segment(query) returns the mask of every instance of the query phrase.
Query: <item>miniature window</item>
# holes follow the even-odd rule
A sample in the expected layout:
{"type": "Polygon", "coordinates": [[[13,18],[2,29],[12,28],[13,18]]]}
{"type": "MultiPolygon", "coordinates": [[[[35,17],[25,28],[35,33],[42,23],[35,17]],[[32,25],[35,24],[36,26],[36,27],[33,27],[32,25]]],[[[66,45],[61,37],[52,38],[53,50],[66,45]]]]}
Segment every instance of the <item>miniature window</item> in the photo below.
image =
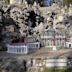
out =
{"type": "Polygon", "coordinates": [[[61,45],[64,46],[64,42],[63,41],[61,45]]]}
{"type": "Polygon", "coordinates": [[[48,41],[48,45],[49,47],[49,43],[48,41]]]}
{"type": "Polygon", "coordinates": [[[57,46],[61,45],[60,44],[59,40],[58,42],[57,40],[57,46]]]}
{"type": "Polygon", "coordinates": [[[46,46],[49,46],[50,45],[49,41],[50,40],[46,41],[46,46]]]}
{"type": "Polygon", "coordinates": [[[19,52],[19,49],[17,47],[17,52],[19,52]]]}
{"type": "Polygon", "coordinates": [[[33,44],[31,46],[33,49],[33,44]]]}
{"type": "Polygon", "coordinates": [[[71,48],[71,44],[69,44],[69,48],[71,48]]]}
{"type": "Polygon", "coordinates": [[[22,52],[24,52],[24,48],[22,48],[22,52]]]}
{"type": "Polygon", "coordinates": [[[10,46],[9,50],[12,51],[12,48],[10,46]]]}
{"type": "Polygon", "coordinates": [[[36,44],[37,49],[38,48],[38,44],[36,44]]]}
{"type": "Polygon", "coordinates": [[[19,48],[19,52],[21,52],[21,48],[19,48]]]}
{"type": "Polygon", "coordinates": [[[24,51],[26,51],[26,48],[24,48],[24,51]]]}
{"type": "Polygon", "coordinates": [[[52,34],[52,32],[49,32],[48,35],[51,36],[52,34]]]}
{"type": "Polygon", "coordinates": [[[50,47],[52,45],[52,41],[50,39],[49,43],[50,47]]]}
{"type": "Polygon", "coordinates": [[[57,33],[57,37],[58,36],[61,34],[57,33]]]}
{"type": "Polygon", "coordinates": [[[61,32],[59,35],[62,36],[61,32]]]}

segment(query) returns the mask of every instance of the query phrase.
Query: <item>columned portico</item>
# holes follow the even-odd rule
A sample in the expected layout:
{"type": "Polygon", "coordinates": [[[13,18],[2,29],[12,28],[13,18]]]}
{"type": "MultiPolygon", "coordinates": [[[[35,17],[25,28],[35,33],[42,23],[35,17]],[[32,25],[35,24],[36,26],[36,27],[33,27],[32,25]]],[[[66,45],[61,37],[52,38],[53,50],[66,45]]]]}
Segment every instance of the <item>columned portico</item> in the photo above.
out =
{"type": "Polygon", "coordinates": [[[28,52],[28,47],[24,45],[20,46],[19,45],[17,46],[11,45],[7,45],[8,49],[7,52],[9,53],[22,54],[27,54],[28,52]]]}
{"type": "Polygon", "coordinates": [[[27,44],[29,48],[33,49],[32,48],[34,49],[35,48],[40,48],[40,42],[36,42],[34,43],[29,43],[27,44]]]}
{"type": "Polygon", "coordinates": [[[22,43],[12,44],[8,44],[7,47],[7,52],[9,53],[22,54],[27,54],[31,51],[28,50],[33,49],[39,49],[40,47],[40,42],[35,42],[33,43],[25,43],[27,44],[22,43]]]}

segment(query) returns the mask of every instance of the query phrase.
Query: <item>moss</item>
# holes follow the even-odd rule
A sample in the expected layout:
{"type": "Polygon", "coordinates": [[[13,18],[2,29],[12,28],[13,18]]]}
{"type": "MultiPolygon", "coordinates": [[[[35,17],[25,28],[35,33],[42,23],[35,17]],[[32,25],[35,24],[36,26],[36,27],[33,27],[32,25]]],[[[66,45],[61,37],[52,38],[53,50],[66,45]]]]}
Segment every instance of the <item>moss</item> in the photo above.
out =
{"type": "Polygon", "coordinates": [[[69,4],[72,4],[72,0],[63,0],[64,4],[64,5],[68,5],[69,7],[69,4]]]}
{"type": "Polygon", "coordinates": [[[7,51],[7,48],[5,47],[0,46],[0,51],[7,51]]]}
{"type": "Polygon", "coordinates": [[[43,72],[72,72],[72,68],[66,68],[62,69],[56,68],[45,68],[43,72]]]}

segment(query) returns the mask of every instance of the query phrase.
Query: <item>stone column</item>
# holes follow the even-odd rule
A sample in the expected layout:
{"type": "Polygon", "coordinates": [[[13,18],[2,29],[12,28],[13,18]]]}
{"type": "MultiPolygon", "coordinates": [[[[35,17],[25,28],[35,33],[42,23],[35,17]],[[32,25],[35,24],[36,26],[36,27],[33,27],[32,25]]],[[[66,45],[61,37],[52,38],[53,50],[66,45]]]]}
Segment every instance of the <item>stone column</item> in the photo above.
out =
{"type": "Polygon", "coordinates": [[[33,67],[35,67],[35,59],[33,59],[33,67]]]}
{"type": "Polygon", "coordinates": [[[36,42],[34,45],[35,49],[36,47],[36,42]]]}
{"type": "Polygon", "coordinates": [[[15,2],[15,0],[10,0],[10,4],[14,4],[15,2]]]}

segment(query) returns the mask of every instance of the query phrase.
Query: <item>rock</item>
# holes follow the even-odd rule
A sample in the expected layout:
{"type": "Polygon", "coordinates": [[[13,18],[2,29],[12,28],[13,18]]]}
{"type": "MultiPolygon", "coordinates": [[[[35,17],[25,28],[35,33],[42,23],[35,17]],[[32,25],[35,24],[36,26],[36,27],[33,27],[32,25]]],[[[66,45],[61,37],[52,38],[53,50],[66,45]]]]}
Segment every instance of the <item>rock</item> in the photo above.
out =
{"type": "Polygon", "coordinates": [[[0,70],[1,70],[1,72],[21,72],[21,71],[24,72],[24,71],[21,70],[25,70],[23,64],[19,64],[18,61],[15,58],[1,58],[2,60],[0,60],[0,63],[1,65],[0,65],[0,70]],[[1,63],[2,63],[2,64],[1,63]]]}

